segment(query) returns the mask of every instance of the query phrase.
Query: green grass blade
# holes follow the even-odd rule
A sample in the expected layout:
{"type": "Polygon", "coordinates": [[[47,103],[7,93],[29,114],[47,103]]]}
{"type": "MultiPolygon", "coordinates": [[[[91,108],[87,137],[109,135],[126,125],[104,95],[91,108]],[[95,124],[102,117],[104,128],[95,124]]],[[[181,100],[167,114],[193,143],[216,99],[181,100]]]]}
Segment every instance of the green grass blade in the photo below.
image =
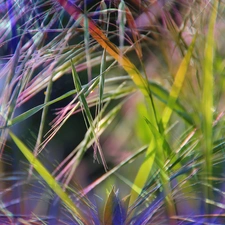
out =
{"type": "Polygon", "coordinates": [[[56,180],[54,178],[47,170],[42,164],[32,153],[25,145],[22,141],[11,132],[9,130],[9,133],[14,142],[29,162],[40,175],[46,182],[49,186],[62,200],[68,207],[76,216],[76,217],[78,224],[86,224],[82,222],[83,218],[82,218],[80,210],[77,208],[69,197],[63,190],[56,180]]]}
{"type": "Polygon", "coordinates": [[[172,87],[170,93],[169,99],[166,107],[164,110],[161,121],[162,124],[164,129],[166,128],[171,116],[180,92],[183,85],[183,84],[188,67],[192,56],[193,51],[197,36],[197,34],[196,34],[192,41],[192,42],[185,56],[182,61],[176,74],[174,82],[172,87]]]}
{"type": "MultiPolygon", "coordinates": [[[[162,102],[166,104],[167,104],[168,107],[170,107],[170,104],[167,103],[169,103],[170,93],[160,85],[159,85],[156,83],[150,82],[149,85],[150,85],[150,89],[153,95],[162,102]]],[[[183,105],[177,100],[175,100],[172,106],[174,108],[170,108],[173,110],[182,118],[187,122],[192,125],[194,124],[194,122],[192,118],[187,112],[187,111],[183,105]]]]}
{"type": "Polygon", "coordinates": [[[24,121],[30,117],[35,114],[42,109],[43,109],[43,108],[45,104],[40,104],[42,105],[39,105],[25,112],[14,118],[13,119],[8,121],[7,127],[9,127],[21,122],[24,121]]]}
{"type": "MultiPolygon", "coordinates": [[[[214,91],[214,79],[213,72],[214,50],[214,30],[216,21],[218,5],[219,4],[217,0],[215,0],[212,8],[210,21],[209,22],[208,33],[206,39],[204,57],[203,67],[204,71],[203,76],[203,84],[202,103],[203,119],[202,130],[204,138],[203,139],[203,144],[205,155],[205,159],[206,163],[205,168],[207,176],[211,176],[212,164],[211,156],[212,152],[212,144],[213,140],[212,140],[213,118],[213,109],[214,105],[213,101],[214,91]]],[[[210,195],[209,193],[206,193],[207,196],[210,195]]],[[[205,191],[208,192],[208,190],[205,191]]]]}
{"type": "MultiPolygon", "coordinates": [[[[44,131],[44,127],[47,119],[48,107],[47,103],[50,101],[50,94],[51,96],[53,82],[52,79],[54,75],[54,73],[52,73],[51,78],[49,82],[47,87],[45,99],[44,101],[44,105],[45,105],[42,112],[39,128],[38,134],[35,145],[33,152],[34,156],[36,156],[38,155],[40,151],[39,152],[40,147],[43,137],[44,131]]],[[[32,173],[33,167],[31,164],[29,172],[29,177],[32,173]]]]}
{"type": "Polygon", "coordinates": [[[107,51],[103,50],[102,59],[101,58],[100,72],[99,87],[99,110],[100,110],[102,103],[104,91],[105,83],[105,74],[104,74],[106,67],[106,52],[107,51]]]}
{"type": "MultiPolygon", "coordinates": [[[[89,25],[87,24],[89,24],[89,20],[85,17],[84,18],[84,37],[85,47],[86,59],[87,69],[88,77],[88,81],[91,81],[92,77],[90,76],[92,76],[91,69],[91,60],[90,53],[89,49],[90,37],[88,29],[89,25]]],[[[86,14],[86,10],[85,8],[85,12],[86,14]]]]}
{"type": "Polygon", "coordinates": [[[98,138],[95,133],[95,128],[93,124],[93,119],[87,102],[84,93],[82,93],[82,88],[80,80],[78,75],[72,62],[71,61],[72,73],[72,74],[74,82],[76,88],[78,93],[80,93],[79,95],[79,99],[82,105],[88,121],[90,127],[92,131],[93,136],[95,137],[95,141],[97,145],[99,153],[101,157],[101,159],[106,170],[107,170],[106,161],[105,163],[104,157],[102,153],[101,148],[98,141],[98,138]]]}
{"type": "Polygon", "coordinates": [[[140,168],[136,177],[131,191],[131,195],[129,205],[131,206],[138,198],[142,192],[145,186],[148,179],[150,173],[154,165],[159,169],[160,173],[159,172],[160,181],[162,185],[163,189],[163,193],[165,196],[165,201],[167,212],[169,217],[175,215],[175,209],[173,203],[173,199],[170,184],[170,178],[169,173],[170,173],[165,166],[166,161],[165,152],[164,150],[167,150],[165,145],[166,141],[165,142],[164,136],[158,130],[150,121],[146,121],[148,124],[152,134],[152,139],[149,146],[146,154],[145,159],[140,168]],[[136,192],[140,189],[141,193],[136,192]]]}
{"type": "Polygon", "coordinates": [[[125,32],[126,16],[125,8],[126,6],[124,1],[122,0],[121,0],[118,7],[118,14],[119,30],[119,35],[120,49],[121,58],[123,54],[122,50],[124,46],[124,40],[125,32]]]}
{"type": "MultiPolygon", "coordinates": [[[[106,51],[104,48],[102,54],[101,58],[100,69],[99,87],[99,101],[98,112],[99,112],[102,106],[103,94],[104,94],[105,80],[106,62],[106,55],[107,57],[106,51]]],[[[110,15],[109,17],[107,13],[103,12],[106,10],[107,10],[107,6],[105,2],[103,0],[100,5],[100,9],[103,11],[100,17],[102,21],[108,21],[107,22],[107,24],[106,24],[103,22],[103,26],[107,31],[108,32],[110,21],[110,15]]],[[[106,35],[107,37],[107,34],[106,35]]]]}
{"type": "Polygon", "coordinates": [[[45,104],[43,104],[36,106],[29,110],[8,121],[7,127],[8,127],[12,126],[16,124],[24,121],[35,114],[41,110],[46,106],[49,106],[66,98],[75,94],[76,92],[77,91],[74,90],[70,91],[53,100],[49,101],[45,104]]]}
{"type": "MultiPolygon", "coordinates": [[[[144,146],[139,149],[133,154],[129,157],[127,158],[119,164],[112,169],[110,170],[99,178],[97,179],[91,184],[84,189],[83,188],[82,195],[86,195],[87,194],[97,186],[112,175],[114,174],[121,168],[129,163],[130,163],[139,156],[145,152],[148,148],[148,146],[144,146]]],[[[140,193],[139,189],[138,188],[137,192],[140,193]]]]}
{"type": "Polygon", "coordinates": [[[156,151],[155,153],[156,144],[155,140],[153,137],[150,143],[146,152],[145,158],[139,170],[133,183],[133,184],[130,195],[130,200],[129,205],[132,205],[140,194],[143,187],[144,187],[147,180],[150,172],[154,163],[155,159],[156,151]]]}
{"type": "MultiPolygon", "coordinates": [[[[69,159],[71,159],[69,163],[71,166],[74,173],[81,160],[83,156],[87,149],[89,149],[96,139],[93,135],[92,128],[91,130],[90,126],[85,135],[85,136],[82,141],[71,153],[69,157],[61,163],[60,167],[64,165],[69,159]]],[[[120,111],[122,104],[120,104],[116,106],[102,118],[102,116],[106,109],[109,102],[107,102],[102,109],[93,122],[94,125],[98,124],[98,128],[96,131],[96,135],[99,137],[114,119],[118,114],[119,110],[120,111]],[[101,117],[101,121],[100,119],[101,117]]],[[[59,176],[59,178],[63,176],[62,172],[59,176]]]]}

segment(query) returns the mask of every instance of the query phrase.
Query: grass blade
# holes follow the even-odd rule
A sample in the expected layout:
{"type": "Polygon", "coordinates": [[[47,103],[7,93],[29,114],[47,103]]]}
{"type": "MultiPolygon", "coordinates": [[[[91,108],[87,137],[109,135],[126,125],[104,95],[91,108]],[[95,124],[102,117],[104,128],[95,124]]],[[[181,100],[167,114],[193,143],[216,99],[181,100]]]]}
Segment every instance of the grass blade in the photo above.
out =
{"type": "MultiPolygon", "coordinates": [[[[217,14],[218,4],[219,4],[217,0],[215,0],[212,9],[211,13],[211,17],[209,23],[208,33],[206,39],[204,57],[203,67],[204,71],[203,76],[203,84],[202,103],[203,119],[202,130],[204,138],[203,139],[203,144],[204,148],[206,165],[205,166],[205,171],[207,175],[207,177],[211,177],[212,163],[211,159],[212,149],[212,145],[213,141],[212,139],[213,119],[213,110],[214,104],[213,106],[214,80],[213,72],[214,44],[215,40],[214,39],[214,30],[217,14]]],[[[209,197],[211,190],[207,189],[205,195],[209,197]]]]}
{"type": "Polygon", "coordinates": [[[140,194],[142,193],[138,190],[140,190],[144,187],[147,180],[150,172],[154,163],[156,153],[155,150],[156,146],[155,139],[153,138],[150,143],[146,152],[145,158],[140,168],[139,169],[135,179],[133,183],[132,189],[130,195],[130,200],[129,205],[132,205],[140,194]]]}
{"type": "Polygon", "coordinates": [[[119,169],[131,162],[146,151],[148,147],[149,146],[143,146],[143,147],[137,150],[136,152],[126,159],[109,171],[96,180],[91,184],[82,190],[82,195],[86,195],[87,194],[92,190],[98,185],[108,178],[112,175],[116,173],[119,169]]]}
{"type": "Polygon", "coordinates": [[[176,74],[176,76],[173,85],[171,89],[170,94],[166,108],[164,110],[161,121],[162,124],[164,129],[166,129],[167,125],[172,114],[174,108],[176,104],[177,99],[181,90],[189,64],[191,59],[195,43],[197,36],[197,34],[196,34],[192,41],[192,42],[185,56],[182,61],[176,74]]]}
{"type": "Polygon", "coordinates": [[[17,137],[11,132],[9,132],[10,135],[16,145],[26,158],[31,164],[34,168],[46,182],[49,186],[62,200],[68,207],[76,216],[78,224],[86,224],[82,222],[83,218],[82,218],[80,210],[77,208],[69,197],[63,190],[61,187],[54,178],[47,170],[42,164],[31,152],[18,137],[17,137]]]}
{"type": "Polygon", "coordinates": [[[105,170],[107,170],[106,161],[105,163],[104,157],[102,153],[101,148],[99,144],[98,139],[95,133],[95,128],[93,124],[93,119],[87,102],[84,93],[81,92],[82,90],[82,88],[80,80],[78,75],[73,64],[72,65],[72,61],[71,60],[72,72],[74,83],[78,93],[80,92],[79,99],[83,107],[89,124],[93,135],[95,139],[95,141],[97,145],[101,159],[105,168],[105,170]]]}
{"type": "MultiPolygon", "coordinates": [[[[125,56],[121,56],[120,51],[117,46],[116,46],[111,42],[109,40],[106,36],[102,31],[103,30],[99,29],[91,19],[89,19],[89,32],[92,37],[116,60],[130,76],[133,81],[139,88],[145,96],[149,96],[148,86],[148,82],[144,78],[140,72],[130,60],[125,56]]],[[[84,16],[81,11],[80,8],[73,4],[68,1],[62,0],[57,0],[72,17],[76,20],[81,16],[84,16]]],[[[85,27],[84,26],[84,21],[82,18],[81,22],[81,26],[85,27]]]]}
{"type": "Polygon", "coordinates": [[[169,101],[170,97],[170,93],[160,85],[159,85],[156,83],[150,82],[150,89],[152,92],[152,94],[162,102],[168,105],[166,106],[168,107],[172,107],[171,109],[174,111],[182,118],[187,122],[192,125],[194,124],[194,122],[192,118],[187,112],[187,111],[183,105],[177,100],[178,101],[174,101],[173,105],[170,106],[169,101]]]}

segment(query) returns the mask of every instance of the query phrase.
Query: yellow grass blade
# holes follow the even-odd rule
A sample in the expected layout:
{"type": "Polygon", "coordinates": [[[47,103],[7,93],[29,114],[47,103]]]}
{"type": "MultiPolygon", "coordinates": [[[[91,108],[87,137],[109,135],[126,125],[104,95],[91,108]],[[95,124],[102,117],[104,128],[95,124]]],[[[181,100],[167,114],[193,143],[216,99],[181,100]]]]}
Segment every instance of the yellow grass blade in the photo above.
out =
{"type": "Polygon", "coordinates": [[[184,82],[186,73],[191,59],[195,43],[197,36],[197,34],[196,34],[192,41],[192,42],[185,56],[182,61],[176,74],[174,82],[171,89],[169,99],[166,107],[164,110],[161,121],[164,129],[165,129],[168,123],[171,116],[180,92],[184,82]]]}
{"type": "Polygon", "coordinates": [[[144,187],[155,160],[155,154],[156,154],[155,150],[156,146],[155,140],[153,137],[151,141],[146,153],[145,158],[139,170],[133,183],[132,189],[131,189],[129,205],[132,205],[140,194],[141,194],[142,188],[144,187]]]}
{"type": "Polygon", "coordinates": [[[32,165],[33,167],[40,175],[46,182],[49,186],[62,200],[72,212],[76,215],[76,219],[78,223],[82,225],[85,224],[82,217],[79,209],[77,209],[73,202],[69,197],[63,190],[56,180],[54,178],[47,170],[42,164],[31,152],[23,143],[20,139],[15,136],[10,130],[9,133],[14,142],[23,154],[32,165]]]}

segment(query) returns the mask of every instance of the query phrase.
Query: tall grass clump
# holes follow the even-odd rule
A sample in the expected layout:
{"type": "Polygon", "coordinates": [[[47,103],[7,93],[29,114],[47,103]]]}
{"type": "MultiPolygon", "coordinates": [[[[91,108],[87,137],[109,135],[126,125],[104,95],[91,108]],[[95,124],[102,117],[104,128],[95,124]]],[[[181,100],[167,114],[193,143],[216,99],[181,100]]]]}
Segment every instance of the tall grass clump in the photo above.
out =
{"type": "Polygon", "coordinates": [[[0,158],[1,181],[0,186],[0,224],[110,224],[115,225],[166,224],[225,224],[224,171],[224,109],[225,89],[224,66],[224,2],[215,0],[145,1],[124,0],[78,1],[59,0],[17,1],[0,1],[0,158]]]}

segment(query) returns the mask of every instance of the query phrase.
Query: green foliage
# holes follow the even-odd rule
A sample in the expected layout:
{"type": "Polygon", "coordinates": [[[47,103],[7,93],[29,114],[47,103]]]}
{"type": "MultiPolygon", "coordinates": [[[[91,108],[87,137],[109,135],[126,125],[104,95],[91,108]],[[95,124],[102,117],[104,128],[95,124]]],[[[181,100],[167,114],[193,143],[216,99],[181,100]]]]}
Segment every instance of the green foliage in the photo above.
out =
{"type": "MultiPolygon", "coordinates": [[[[8,1],[7,10],[0,22],[9,24],[3,28],[0,24],[1,56],[0,81],[4,90],[0,90],[1,173],[5,173],[5,166],[12,141],[16,146],[11,150],[22,153],[29,163],[25,167],[25,174],[31,179],[36,170],[40,182],[44,182],[62,201],[64,205],[60,210],[78,224],[109,224],[160,224],[198,223],[224,224],[223,220],[207,220],[217,209],[224,209],[223,204],[219,202],[218,195],[223,193],[224,131],[224,106],[225,92],[223,39],[220,38],[224,30],[224,1],[211,1],[206,4],[199,1],[152,1],[151,5],[148,1],[96,1],[93,5],[88,1],[77,1],[51,0],[28,3],[8,1]],[[70,134],[72,145],[68,145],[70,152],[65,159],[57,159],[53,147],[59,144],[60,148],[69,143],[63,143],[62,132],[66,136],[70,134]],[[73,124],[72,120],[78,117],[81,111],[86,129],[77,145],[74,141],[81,131],[79,124],[73,124]],[[99,163],[104,173],[90,182],[87,171],[94,171],[95,162],[99,163]],[[13,129],[23,125],[29,130],[15,135],[13,129]],[[55,171],[48,171],[46,162],[50,161],[55,171]],[[88,162],[89,152],[93,150],[93,162],[88,162]],[[34,141],[29,142],[33,132],[37,133],[34,141]],[[36,120],[35,128],[26,122],[36,120]],[[108,180],[116,182],[112,187],[106,184],[108,180]],[[50,160],[45,156],[50,148],[50,160]],[[102,190],[110,189],[106,197],[102,190]],[[21,19],[17,14],[21,7],[21,19]],[[195,205],[204,208],[201,212],[195,205]],[[180,204],[187,205],[185,210],[180,204]],[[35,101],[36,95],[41,101],[35,101]],[[54,114],[52,108],[58,110],[54,114]]],[[[30,212],[29,219],[33,221],[33,213],[43,225],[52,216],[47,214],[46,221],[38,211],[38,207],[41,203],[37,201],[34,212],[30,212]]],[[[15,213],[3,206],[2,212],[12,218],[15,213]]],[[[24,159],[17,157],[16,162],[20,163],[24,159]]],[[[59,218],[55,224],[63,222],[59,218]]]]}

